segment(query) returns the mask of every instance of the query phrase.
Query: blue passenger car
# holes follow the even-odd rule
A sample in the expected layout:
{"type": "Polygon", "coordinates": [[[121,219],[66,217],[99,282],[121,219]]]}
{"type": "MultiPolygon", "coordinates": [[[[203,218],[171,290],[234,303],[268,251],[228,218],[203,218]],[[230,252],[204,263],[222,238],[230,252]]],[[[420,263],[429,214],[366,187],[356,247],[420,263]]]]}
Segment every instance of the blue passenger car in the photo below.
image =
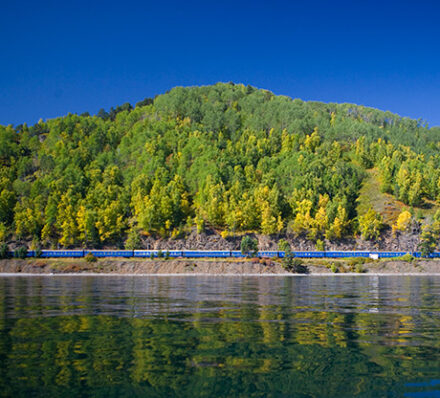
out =
{"type": "Polygon", "coordinates": [[[182,256],[185,257],[204,258],[202,257],[213,258],[219,258],[230,257],[230,251],[215,251],[201,250],[191,251],[185,250],[183,251],[182,252],[182,256]]]}
{"type": "Polygon", "coordinates": [[[133,251],[131,250],[85,250],[85,255],[89,253],[93,254],[96,257],[124,257],[128,258],[129,257],[133,257],[133,251]]]}
{"type": "Polygon", "coordinates": [[[42,250],[41,257],[46,258],[52,257],[65,258],[80,258],[84,256],[84,251],[82,250],[42,250]]]}
{"type": "Polygon", "coordinates": [[[370,253],[371,252],[365,251],[354,251],[350,252],[346,252],[349,257],[355,257],[368,258],[370,253]]]}
{"type": "Polygon", "coordinates": [[[375,253],[377,254],[379,258],[392,258],[404,256],[407,252],[379,252],[375,253]]]}
{"type": "Polygon", "coordinates": [[[269,258],[278,257],[278,251],[259,251],[258,253],[258,257],[264,257],[269,258]]]}
{"type": "Polygon", "coordinates": [[[325,257],[326,252],[322,251],[293,251],[292,254],[294,257],[305,258],[321,258],[325,257]]]}
{"type": "Polygon", "coordinates": [[[242,258],[246,257],[246,255],[241,253],[241,251],[230,251],[230,257],[237,258],[242,258]]]}
{"type": "Polygon", "coordinates": [[[155,250],[134,250],[133,255],[133,257],[143,257],[141,258],[151,257],[151,254],[153,254],[153,256],[157,256],[157,251],[155,250]]]}
{"type": "Polygon", "coordinates": [[[352,253],[354,252],[340,251],[333,251],[331,252],[326,252],[326,257],[333,258],[341,258],[352,257],[352,253]]]}
{"type": "Polygon", "coordinates": [[[182,257],[183,257],[183,253],[182,250],[168,250],[170,251],[165,251],[163,252],[165,256],[168,252],[169,257],[175,258],[182,257]]]}

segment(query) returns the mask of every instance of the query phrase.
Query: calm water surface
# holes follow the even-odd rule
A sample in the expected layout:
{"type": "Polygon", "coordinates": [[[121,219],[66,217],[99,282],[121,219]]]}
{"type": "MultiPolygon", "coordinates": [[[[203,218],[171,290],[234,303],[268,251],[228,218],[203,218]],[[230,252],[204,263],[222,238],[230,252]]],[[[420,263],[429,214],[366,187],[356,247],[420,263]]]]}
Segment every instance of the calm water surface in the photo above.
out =
{"type": "Polygon", "coordinates": [[[111,276],[9,276],[0,278],[0,396],[23,397],[43,396],[172,397],[421,397],[440,396],[440,277],[416,276],[383,276],[228,277],[222,276],[153,277],[111,276]]]}

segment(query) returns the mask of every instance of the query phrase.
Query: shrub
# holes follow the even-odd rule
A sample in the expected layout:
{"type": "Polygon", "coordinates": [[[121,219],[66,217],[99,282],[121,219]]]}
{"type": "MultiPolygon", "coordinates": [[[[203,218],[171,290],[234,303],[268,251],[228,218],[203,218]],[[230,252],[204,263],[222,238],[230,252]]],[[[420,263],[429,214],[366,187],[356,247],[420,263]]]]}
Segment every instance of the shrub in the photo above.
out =
{"type": "Polygon", "coordinates": [[[287,257],[284,257],[282,263],[281,263],[283,268],[290,272],[303,274],[309,272],[307,266],[306,267],[301,259],[290,256],[287,257]]]}
{"type": "Polygon", "coordinates": [[[412,222],[412,216],[410,212],[406,210],[402,211],[404,212],[401,212],[397,219],[396,224],[392,226],[393,232],[396,231],[405,231],[409,230],[410,227],[412,222]]]}
{"type": "Polygon", "coordinates": [[[304,264],[302,260],[297,258],[293,258],[293,262],[292,266],[293,272],[298,273],[308,273],[308,269],[304,264]]]}
{"type": "Polygon", "coordinates": [[[174,228],[171,233],[171,239],[175,240],[176,239],[177,239],[182,236],[182,231],[179,227],[179,230],[178,228],[174,228]]]}
{"type": "Polygon", "coordinates": [[[157,254],[158,259],[159,258],[163,258],[164,256],[163,252],[161,251],[163,250],[159,250],[157,254]]]}
{"type": "Polygon", "coordinates": [[[91,253],[87,253],[87,255],[85,257],[85,261],[91,263],[97,262],[97,258],[91,253]]]}
{"type": "Polygon", "coordinates": [[[339,270],[335,263],[332,263],[330,267],[331,271],[334,273],[338,273],[339,270]]]}
{"type": "Polygon", "coordinates": [[[377,240],[383,227],[382,216],[371,208],[365,213],[358,218],[359,224],[359,231],[363,239],[368,240],[377,240]]]}
{"type": "Polygon", "coordinates": [[[435,251],[437,244],[437,238],[438,238],[435,233],[432,229],[432,227],[425,227],[422,231],[420,238],[420,242],[418,246],[419,251],[420,250],[422,258],[423,257],[428,257],[431,253],[435,251]]]}
{"type": "Polygon", "coordinates": [[[280,251],[284,251],[286,255],[290,254],[291,252],[291,248],[289,243],[284,239],[280,239],[278,242],[278,247],[280,251]]]}
{"type": "Polygon", "coordinates": [[[5,243],[4,243],[0,245],[0,259],[4,259],[9,258],[9,248],[7,244],[5,243]]]}
{"type": "Polygon", "coordinates": [[[411,253],[406,253],[406,254],[400,257],[395,258],[398,260],[399,260],[411,263],[415,260],[415,257],[410,254],[411,253]]]}
{"type": "Polygon", "coordinates": [[[357,264],[355,267],[355,272],[358,273],[365,273],[366,271],[363,266],[362,264],[357,264]]]}
{"type": "Polygon", "coordinates": [[[263,258],[261,258],[257,261],[261,264],[266,266],[270,266],[271,264],[271,260],[269,259],[263,258]]]}
{"type": "Polygon", "coordinates": [[[150,255],[150,259],[153,260],[154,260],[155,256],[153,251],[150,255]]]}
{"type": "Polygon", "coordinates": [[[227,230],[225,230],[221,232],[221,236],[224,240],[225,239],[229,237],[229,231],[227,230]]]}
{"type": "Polygon", "coordinates": [[[170,252],[167,250],[165,253],[165,260],[169,260],[170,258],[170,252]]]}
{"type": "Polygon", "coordinates": [[[14,257],[16,258],[25,259],[27,256],[27,251],[28,253],[27,247],[23,246],[22,246],[18,248],[14,251],[14,257]]]}
{"type": "Polygon", "coordinates": [[[347,259],[347,263],[350,267],[354,267],[357,265],[365,264],[367,262],[367,258],[361,257],[354,257],[347,259]]]}
{"type": "Polygon", "coordinates": [[[125,249],[128,250],[135,250],[140,248],[141,242],[140,234],[139,230],[135,228],[131,228],[128,233],[128,235],[127,239],[125,243],[125,249]]]}
{"type": "Polygon", "coordinates": [[[196,226],[198,235],[199,234],[202,233],[205,229],[205,223],[203,219],[204,218],[199,217],[195,217],[194,222],[196,226]]]}
{"type": "Polygon", "coordinates": [[[4,223],[0,223],[0,242],[2,242],[6,239],[7,233],[7,229],[4,223]]]}
{"type": "Polygon", "coordinates": [[[38,247],[35,250],[35,256],[36,258],[40,258],[42,254],[42,249],[38,247]]]}
{"type": "Polygon", "coordinates": [[[253,239],[249,236],[247,235],[242,238],[241,245],[241,253],[246,255],[248,257],[255,257],[258,251],[258,243],[256,239],[253,239]]]}
{"type": "Polygon", "coordinates": [[[316,250],[319,251],[324,251],[325,249],[325,245],[324,241],[323,241],[320,239],[319,238],[316,242],[316,250]]]}
{"type": "Polygon", "coordinates": [[[40,243],[39,239],[34,237],[31,243],[30,248],[32,250],[37,250],[35,249],[40,248],[40,243]]]}

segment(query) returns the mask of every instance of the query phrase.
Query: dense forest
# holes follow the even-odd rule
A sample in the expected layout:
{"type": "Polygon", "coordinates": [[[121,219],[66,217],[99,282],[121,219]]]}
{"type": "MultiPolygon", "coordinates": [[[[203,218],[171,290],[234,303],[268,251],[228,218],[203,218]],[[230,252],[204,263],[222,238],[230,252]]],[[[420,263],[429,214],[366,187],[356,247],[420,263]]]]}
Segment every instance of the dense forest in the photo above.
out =
{"type": "Polygon", "coordinates": [[[439,235],[440,212],[435,212],[440,196],[440,128],[429,128],[423,122],[362,106],[300,101],[249,86],[220,83],[212,86],[183,88],[178,86],[165,94],[139,102],[135,107],[125,104],[93,116],[72,114],[32,125],[0,126],[0,240],[22,240],[46,247],[98,247],[106,244],[138,248],[141,235],[180,238],[192,230],[216,229],[225,238],[245,232],[255,232],[267,235],[288,234],[316,241],[334,241],[351,235],[376,240],[383,230],[403,231],[415,222],[426,224],[424,234],[434,241],[439,235]],[[373,207],[358,205],[362,189],[374,170],[381,193],[401,204],[401,212],[390,219],[373,207]],[[424,209],[434,209],[431,216],[425,217],[424,209]]]}

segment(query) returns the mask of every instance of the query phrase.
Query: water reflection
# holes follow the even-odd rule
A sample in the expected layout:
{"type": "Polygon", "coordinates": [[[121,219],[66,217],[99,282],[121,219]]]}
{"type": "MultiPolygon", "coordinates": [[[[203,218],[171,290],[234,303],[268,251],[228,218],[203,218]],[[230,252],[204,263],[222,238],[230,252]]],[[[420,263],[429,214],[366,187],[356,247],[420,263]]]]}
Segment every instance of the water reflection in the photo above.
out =
{"type": "Polygon", "coordinates": [[[0,364],[0,391],[7,396],[33,395],[38,396],[76,395],[213,397],[326,396],[432,396],[439,392],[440,358],[440,278],[423,276],[387,277],[312,276],[302,277],[179,277],[67,276],[51,277],[0,277],[0,364]]]}

